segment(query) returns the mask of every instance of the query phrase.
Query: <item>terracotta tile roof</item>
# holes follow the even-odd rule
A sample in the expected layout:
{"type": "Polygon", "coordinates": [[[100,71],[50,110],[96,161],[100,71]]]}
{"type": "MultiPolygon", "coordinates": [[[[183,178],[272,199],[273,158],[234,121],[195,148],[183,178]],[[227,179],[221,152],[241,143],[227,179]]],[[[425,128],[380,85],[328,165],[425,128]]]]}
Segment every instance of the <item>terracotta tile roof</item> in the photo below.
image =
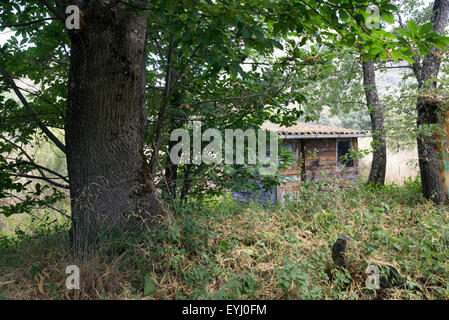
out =
{"type": "Polygon", "coordinates": [[[368,132],[364,130],[348,129],[335,127],[324,125],[305,123],[297,123],[297,125],[289,127],[282,127],[277,124],[269,123],[264,123],[262,126],[263,129],[270,131],[277,132],[281,135],[290,135],[294,136],[296,135],[300,136],[319,135],[358,135],[362,136],[367,135],[368,132]]]}

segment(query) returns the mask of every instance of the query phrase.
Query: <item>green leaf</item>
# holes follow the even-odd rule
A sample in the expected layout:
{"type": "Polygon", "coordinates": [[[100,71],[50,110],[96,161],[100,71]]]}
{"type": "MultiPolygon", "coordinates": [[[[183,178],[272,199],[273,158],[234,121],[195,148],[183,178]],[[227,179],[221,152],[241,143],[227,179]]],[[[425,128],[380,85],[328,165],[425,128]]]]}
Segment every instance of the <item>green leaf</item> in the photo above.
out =
{"type": "Polygon", "coordinates": [[[419,50],[421,55],[424,56],[426,55],[429,49],[429,48],[426,44],[422,43],[418,43],[417,46],[419,50]]]}
{"type": "Polygon", "coordinates": [[[379,54],[379,58],[383,61],[384,61],[388,59],[388,57],[385,51],[383,51],[379,54]]]}
{"type": "Polygon", "coordinates": [[[383,11],[382,13],[381,11],[381,16],[383,20],[389,24],[394,24],[395,21],[394,16],[391,12],[387,11],[383,11]]]}
{"type": "Polygon", "coordinates": [[[431,40],[432,45],[437,48],[441,50],[444,50],[449,44],[449,37],[445,37],[441,36],[442,37],[438,37],[431,40]]]}
{"type": "Polygon", "coordinates": [[[394,50],[396,51],[392,51],[391,54],[392,58],[396,61],[401,59],[402,60],[406,61],[410,63],[414,63],[414,60],[409,57],[405,55],[399,50],[394,50]]]}
{"type": "Polygon", "coordinates": [[[330,19],[334,14],[333,10],[327,5],[324,5],[320,7],[320,13],[328,19],[330,19]]]}
{"type": "Polygon", "coordinates": [[[384,49],[380,47],[374,47],[369,50],[369,54],[374,56],[384,51],[384,49]]]}
{"type": "Polygon", "coordinates": [[[151,276],[151,273],[147,273],[145,276],[144,287],[144,295],[146,296],[150,295],[154,293],[156,289],[156,285],[151,276]]]}
{"type": "Polygon", "coordinates": [[[413,39],[414,37],[411,33],[405,30],[399,30],[398,33],[409,39],[413,39]]]}
{"type": "Polygon", "coordinates": [[[396,51],[392,51],[391,54],[392,58],[396,61],[400,58],[400,52],[395,50],[396,51]]]}
{"type": "Polygon", "coordinates": [[[388,3],[381,6],[382,10],[386,10],[391,11],[398,12],[398,8],[394,5],[390,3],[388,3]]]}
{"type": "Polygon", "coordinates": [[[423,36],[428,33],[432,30],[433,24],[430,22],[428,22],[419,27],[418,31],[417,33],[419,37],[423,36]]]}
{"type": "Polygon", "coordinates": [[[411,34],[414,36],[416,35],[418,28],[417,24],[412,20],[411,20],[409,21],[408,22],[408,28],[411,34]]]}
{"type": "Polygon", "coordinates": [[[401,57],[400,58],[405,61],[412,64],[415,63],[415,60],[414,60],[408,56],[406,55],[401,55],[401,57]]]}
{"type": "Polygon", "coordinates": [[[340,19],[344,22],[348,22],[349,20],[349,16],[347,12],[343,9],[339,10],[339,15],[340,19]]]}

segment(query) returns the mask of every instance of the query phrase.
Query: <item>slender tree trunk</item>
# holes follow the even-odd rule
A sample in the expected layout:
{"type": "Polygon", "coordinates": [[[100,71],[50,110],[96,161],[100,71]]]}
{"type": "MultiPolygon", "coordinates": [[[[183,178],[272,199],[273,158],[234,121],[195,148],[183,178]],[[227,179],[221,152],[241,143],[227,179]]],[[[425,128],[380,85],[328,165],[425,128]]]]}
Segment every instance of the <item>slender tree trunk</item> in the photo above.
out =
{"type": "MultiPolygon", "coordinates": [[[[176,198],[177,196],[177,183],[178,175],[177,173],[178,169],[178,165],[172,163],[170,157],[168,156],[166,161],[165,168],[165,178],[167,182],[169,189],[170,194],[171,192],[171,197],[176,198]]],[[[175,143],[171,142],[169,144],[169,150],[172,150],[171,149],[174,144],[175,143]]]]}
{"type": "Polygon", "coordinates": [[[191,164],[186,164],[185,166],[183,178],[183,182],[180,194],[180,200],[185,203],[187,202],[188,193],[189,193],[191,187],[192,179],[191,181],[193,165],[191,164]]]}
{"type": "MultiPolygon", "coordinates": [[[[168,134],[167,139],[168,141],[164,142],[168,145],[168,153],[166,158],[165,167],[165,177],[169,187],[172,198],[177,198],[179,196],[178,187],[178,165],[171,162],[170,156],[170,152],[177,143],[176,141],[170,141],[168,134]]],[[[176,114],[181,117],[183,116],[182,109],[182,103],[183,99],[181,94],[179,90],[175,89],[172,94],[171,101],[168,107],[168,111],[172,114],[176,114]]],[[[181,128],[184,124],[186,120],[180,119],[171,119],[170,124],[167,129],[169,133],[176,129],[181,128]]],[[[173,77],[177,76],[175,72],[173,72],[173,77]]]]}
{"type": "MultiPolygon", "coordinates": [[[[441,62],[439,56],[440,50],[432,47],[426,56],[423,60],[422,65],[416,65],[414,70],[416,75],[419,87],[419,96],[417,100],[417,109],[418,115],[417,124],[419,129],[439,123],[437,115],[440,104],[435,94],[436,82],[441,62]]],[[[436,149],[436,134],[430,135],[421,131],[417,138],[419,162],[422,184],[423,193],[424,197],[433,201],[438,204],[443,203],[448,204],[446,192],[441,179],[440,170],[440,156],[436,149]]],[[[433,31],[441,34],[447,26],[449,14],[449,0],[435,0],[433,8],[433,17],[432,15],[433,31]]]]}
{"type": "Polygon", "coordinates": [[[145,71],[146,17],[118,7],[112,9],[96,6],[96,2],[88,2],[82,7],[83,15],[81,30],[74,30],[70,35],[72,46],[70,64],[66,132],[67,157],[73,220],[73,234],[76,245],[91,244],[100,233],[115,228],[126,230],[145,219],[166,211],[154,187],[148,164],[143,154],[146,112],[145,99],[145,71]]]}
{"type": "Polygon", "coordinates": [[[384,185],[386,173],[386,143],[384,135],[384,117],[383,110],[378,97],[375,75],[374,63],[371,59],[370,61],[362,62],[364,88],[366,96],[366,101],[370,114],[371,122],[371,126],[373,134],[373,157],[368,182],[378,185],[384,185]]]}
{"type": "Polygon", "coordinates": [[[157,119],[154,130],[153,152],[150,161],[150,171],[153,175],[156,170],[156,165],[158,161],[159,154],[162,137],[162,129],[165,124],[167,115],[167,111],[170,107],[171,97],[175,86],[176,78],[177,74],[172,65],[172,57],[176,54],[173,45],[173,37],[171,37],[166,57],[167,61],[164,92],[161,98],[161,104],[158,112],[157,119]]]}

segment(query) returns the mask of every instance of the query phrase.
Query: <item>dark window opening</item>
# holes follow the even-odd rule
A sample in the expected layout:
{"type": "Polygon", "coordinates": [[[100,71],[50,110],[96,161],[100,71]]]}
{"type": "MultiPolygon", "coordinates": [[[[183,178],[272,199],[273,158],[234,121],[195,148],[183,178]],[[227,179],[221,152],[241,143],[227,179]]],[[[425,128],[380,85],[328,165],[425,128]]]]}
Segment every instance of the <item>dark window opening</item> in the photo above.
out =
{"type": "Polygon", "coordinates": [[[339,166],[352,167],[354,166],[354,161],[351,157],[350,150],[352,148],[352,144],[350,140],[343,140],[341,141],[337,141],[337,152],[338,164],[339,166]]]}

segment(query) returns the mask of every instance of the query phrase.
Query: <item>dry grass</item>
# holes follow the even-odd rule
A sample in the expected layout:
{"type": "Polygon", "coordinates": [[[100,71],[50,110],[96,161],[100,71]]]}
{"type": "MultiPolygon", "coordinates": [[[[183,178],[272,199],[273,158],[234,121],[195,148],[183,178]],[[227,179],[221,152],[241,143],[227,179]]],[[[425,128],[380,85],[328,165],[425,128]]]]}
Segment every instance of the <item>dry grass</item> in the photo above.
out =
{"type": "MultiPolygon", "coordinates": [[[[406,149],[402,150],[394,149],[388,146],[387,154],[386,184],[396,183],[397,184],[402,184],[409,179],[415,179],[419,173],[417,150],[415,146],[411,151],[406,149]]],[[[362,179],[367,179],[371,165],[372,157],[371,153],[362,158],[359,165],[360,175],[362,179]]],[[[371,145],[372,137],[365,137],[358,140],[360,150],[372,150],[371,145]]]]}
{"type": "Polygon", "coordinates": [[[22,234],[13,238],[0,238],[0,290],[6,298],[24,299],[260,299],[448,299],[449,246],[448,211],[443,207],[436,207],[420,198],[419,184],[413,182],[401,187],[392,186],[381,189],[368,189],[364,186],[353,186],[342,190],[335,188],[330,192],[321,184],[306,185],[298,195],[298,201],[271,208],[264,208],[254,205],[242,207],[227,199],[219,200],[206,204],[186,207],[173,222],[167,223],[159,231],[146,234],[127,234],[103,240],[97,254],[82,258],[71,251],[65,231],[35,233],[33,237],[22,234]],[[407,282],[407,287],[387,289],[376,292],[365,287],[366,267],[371,263],[395,266],[407,282]],[[338,234],[344,234],[350,237],[349,266],[345,269],[335,267],[332,262],[330,249],[338,234]],[[81,270],[81,290],[69,290],[65,289],[65,267],[71,264],[77,264],[81,270]]]}

